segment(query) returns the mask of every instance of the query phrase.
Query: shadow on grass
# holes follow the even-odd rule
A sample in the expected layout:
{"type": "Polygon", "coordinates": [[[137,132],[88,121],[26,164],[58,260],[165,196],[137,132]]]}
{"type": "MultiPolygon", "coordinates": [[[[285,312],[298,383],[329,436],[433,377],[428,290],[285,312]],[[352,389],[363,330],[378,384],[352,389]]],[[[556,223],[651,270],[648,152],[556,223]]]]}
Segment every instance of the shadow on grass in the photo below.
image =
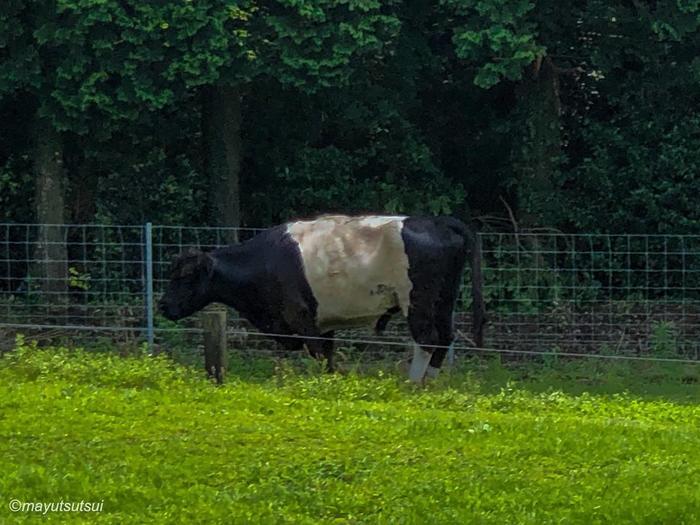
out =
{"type": "MultiPolygon", "coordinates": [[[[444,369],[440,378],[427,388],[453,388],[460,391],[474,391],[485,394],[496,393],[510,385],[535,393],[558,391],[571,395],[587,393],[602,395],[625,393],[644,399],[662,399],[677,403],[700,403],[700,364],[669,363],[581,358],[559,358],[552,360],[533,358],[510,360],[497,356],[460,358],[454,367],[444,369]]],[[[284,369],[303,375],[325,374],[323,364],[315,361],[302,352],[283,357],[260,356],[232,351],[229,355],[228,377],[253,382],[265,382],[271,380],[284,369]]],[[[397,353],[380,360],[370,360],[342,351],[337,366],[340,374],[357,374],[361,376],[393,376],[399,381],[405,381],[407,364],[403,354],[397,353]]]]}
{"type": "Polygon", "coordinates": [[[700,403],[700,364],[667,363],[636,361],[616,361],[588,358],[560,358],[553,362],[543,362],[539,358],[505,361],[496,356],[487,358],[471,358],[449,373],[448,383],[452,386],[460,383],[460,376],[470,375],[476,379],[483,393],[497,392],[508,384],[513,384],[522,389],[537,393],[552,391],[560,391],[572,395],[587,393],[602,395],[625,393],[644,399],[663,399],[678,403],[700,403]]]}

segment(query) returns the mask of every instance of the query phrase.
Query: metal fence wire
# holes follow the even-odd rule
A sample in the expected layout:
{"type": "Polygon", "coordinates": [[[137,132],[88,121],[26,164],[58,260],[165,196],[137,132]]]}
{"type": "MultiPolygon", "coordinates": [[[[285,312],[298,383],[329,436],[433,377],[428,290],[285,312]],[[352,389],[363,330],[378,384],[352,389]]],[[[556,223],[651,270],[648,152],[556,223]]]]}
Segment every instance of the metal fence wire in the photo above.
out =
{"type": "MultiPolygon", "coordinates": [[[[656,356],[700,359],[700,236],[676,235],[611,235],[543,233],[481,233],[485,299],[488,318],[485,348],[518,352],[586,353],[591,355],[656,356]]],[[[173,257],[189,248],[210,249],[252,237],[260,229],[142,225],[66,225],[0,224],[0,342],[9,341],[19,332],[55,337],[101,336],[113,341],[137,343],[149,340],[167,348],[182,348],[200,331],[194,318],[174,324],[161,317],[152,307],[164,290],[173,257]]],[[[341,341],[357,341],[379,353],[394,350],[396,345],[380,344],[407,340],[406,324],[397,318],[380,337],[367,330],[338,333],[341,341]]],[[[271,340],[257,336],[254,328],[234,314],[229,316],[232,345],[263,351],[281,352],[271,340]]],[[[454,321],[463,346],[471,346],[469,273],[467,269],[454,321]]]]}

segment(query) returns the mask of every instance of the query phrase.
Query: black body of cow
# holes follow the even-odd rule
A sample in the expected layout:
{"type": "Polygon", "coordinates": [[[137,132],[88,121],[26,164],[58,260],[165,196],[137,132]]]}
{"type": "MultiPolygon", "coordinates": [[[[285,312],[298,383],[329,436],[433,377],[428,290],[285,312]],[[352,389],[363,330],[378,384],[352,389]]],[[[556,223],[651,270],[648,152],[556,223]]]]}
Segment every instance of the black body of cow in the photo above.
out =
{"type": "MultiPolygon", "coordinates": [[[[269,334],[287,349],[298,350],[305,344],[312,355],[325,357],[331,370],[333,369],[331,331],[322,332],[317,321],[318,302],[305,275],[304,260],[299,246],[285,224],[268,229],[247,242],[218,249],[208,253],[196,252],[181,255],[175,262],[169,287],[159,305],[165,317],[175,320],[189,316],[212,302],[223,303],[235,309],[263,333],[269,334]]],[[[480,250],[474,232],[459,220],[449,217],[408,217],[403,219],[401,237],[408,262],[408,276],[411,285],[407,319],[411,335],[416,342],[432,354],[430,365],[439,369],[446,354],[446,348],[453,340],[453,311],[459,290],[467,255],[471,253],[473,284],[474,341],[477,346],[481,346],[484,320],[483,300],[481,296],[480,250]]],[[[402,309],[397,306],[392,306],[376,319],[375,328],[379,331],[384,329],[391,316],[402,309]]]]}

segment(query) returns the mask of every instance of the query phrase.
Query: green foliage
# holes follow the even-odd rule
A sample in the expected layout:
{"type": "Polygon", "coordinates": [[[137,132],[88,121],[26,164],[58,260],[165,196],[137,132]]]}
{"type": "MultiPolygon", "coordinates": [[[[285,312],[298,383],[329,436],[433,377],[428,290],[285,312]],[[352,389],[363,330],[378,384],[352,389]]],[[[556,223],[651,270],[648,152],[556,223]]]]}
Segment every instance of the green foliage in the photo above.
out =
{"type": "Polygon", "coordinates": [[[679,344],[678,329],[673,321],[656,322],[651,328],[651,333],[650,344],[652,353],[662,357],[673,357],[678,355],[678,350],[679,344]]]}
{"type": "Polygon", "coordinates": [[[30,217],[32,213],[30,204],[32,199],[33,181],[28,168],[26,158],[18,159],[14,157],[10,157],[4,165],[0,167],[0,221],[7,222],[11,221],[16,217],[30,217]]]}
{"type": "Polygon", "coordinates": [[[502,80],[519,80],[525,67],[544,54],[546,48],[537,41],[538,26],[531,16],[536,3],[526,0],[490,0],[466,3],[458,0],[443,0],[444,4],[453,9],[466,24],[455,27],[453,39],[456,54],[464,60],[478,65],[478,71],[474,78],[474,83],[483,88],[490,88],[502,80]]]}
{"type": "MultiPolygon", "coordinates": [[[[387,173],[383,180],[373,180],[356,176],[370,163],[381,161],[382,152],[362,150],[350,153],[341,151],[334,147],[321,149],[306,148],[299,151],[297,162],[277,175],[280,185],[301,188],[297,193],[281,195],[277,204],[282,216],[296,216],[311,212],[320,213],[338,208],[348,210],[348,196],[352,196],[350,209],[361,210],[379,210],[390,213],[401,213],[409,210],[413,213],[442,214],[451,213],[462,203],[465,195],[462,187],[451,185],[449,181],[439,175],[434,178],[420,178],[414,181],[419,175],[411,171],[412,163],[397,169],[397,173],[387,173]]],[[[412,151],[416,158],[422,154],[414,148],[402,150],[408,154],[412,151]]]]}
{"type": "Polygon", "coordinates": [[[68,268],[68,283],[70,287],[75,288],[86,291],[90,289],[90,281],[91,277],[90,275],[80,271],[74,267],[70,266],[68,268]]]}
{"type": "Polygon", "coordinates": [[[34,3],[8,0],[0,13],[0,119],[4,125],[0,135],[0,206],[5,220],[32,222],[33,193],[30,176],[34,116],[47,116],[62,133],[71,221],[139,222],[146,220],[204,225],[210,216],[201,124],[202,93],[215,84],[236,84],[243,97],[242,211],[246,225],[259,226],[317,212],[369,210],[380,212],[505,214],[499,196],[508,201],[520,223],[544,224],[564,230],[697,233],[700,222],[692,197],[697,193],[699,106],[698,3],[637,1],[628,3],[514,0],[389,2],[321,0],[167,2],[42,0],[34,3]],[[548,86],[540,82],[541,65],[551,63],[555,74],[548,86]]]}
{"type": "Polygon", "coordinates": [[[56,5],[56,20],[38,17],[32,35],[36,49],[47,47],[61,53],[53,59],[55,81],[48,88],[56,105],[52,110],[66,119],[65,124],[75,131],[87,131],[88,117],[134,121],[140,118],[144,109],[155,111],[170,110],[173,104],[181,104],[191,89],[220,82],[243,84],[263,74],[282,83],[315,90],[325,85],[342,83],[352,70],[349,66],[355,55],[378,51],[398,26],[397,20],[379,13],[379,2],[355,1],[339,3],[335,1],[313,2],[284,1],[263,5],[248,1],[232,4],[222,1],[149,4],[111,0],[84,3],[59,0],[56,5]]]}
{"type": "Polygon", "coordinates": [[[695,129],[693,122],[698,122],[698,116],[682,117],[674,107],[660,111],[668,116],[659,116],[659,104],[655,103],[654,115],[643,115],[638,107],[628,118],[637,125],[623,128],[614,125],[592,122],[581,131],[590,141],[593,151],[570,173],[562,173],[560,182],[568,209],[557,206],[554,214],[547,218],[554,221],[569,220],[575,228],[588,231],[601,229],[600,218],[604,216],[614,226],[616,232],[696,233],[700,219],[691,197],[697,190],[698,180],[694,174],[700,166],[697,138],[690,128],[695,129]],[[652,149],[647,142],[657,137],[663,137],[652,149]],[[576,182],[577,200],[571,195],[573,178],[576,182]],[[633,133],[633,126],[639,132],[633,133]]]}
{"type": "MultiPolygon", "coordinates": [[[[220,388],[161,358],[136,357],[124,358],[69,349],[41,349],[20,340],[18,349],[0,359],[0,453],[4,459],[0,493],[24,501],[104,501],[104,512],[70,517],[100,523],[187,521],[270,523],[432,522],[437,523],[528,523],[655,522],[694,523],[700,516],[700,499],[689,480],[697,475],[697,395],[693,402],[620,394],[566,393],[569,388],[581,389],[581,377],[596,379],[604,368],[584,364],[548,371],[544,385],[562,381],[562,389],[538,391],[534,369],[502,371],[498,379],[474,360],[468,371],[459,371],[426,388],[416,388],[391,375],[310,375],[287,369],[252,381],[241,375],[220,388]]],[[[651,371],[633,370],[620,378],[639,388],[648,383],[651,371]]],[[[12,513],[3,504],[0,519],[15,523],[34,518],[12,513]]],[[[49,512],[44,521],[63,522],[66,515],[49,512]]],[[[667,391],[678,393],[683,389],[668,382],[667,391]]]]}
{"type": "Polygon", "coordinates": [[[590,2],[571,11],[582,17],[575,35],[594,35],[589,42],[575,47],[563,47],[567,40],[560,26],[545,23],[546,9],[533,13],[542,21],[539,39],[552,39],[558,47],[547,46],[551,56],[576,54],[583,71],[574,82],[562,80],[563,126],[567,135],[560,172],[556,176],[549,195],[541,194],[536,209],[543,221],[582,231],[645,232],[697,232],[698,217],[684,196],[695,193],[696,178],[687,174],[697,172],[697,113],[687,109],[698,107],[697,83],[692,72],[697,44],[698,5],[672,2],[637,2],[627,5],[614,6],[604,2],[590,2]]]}

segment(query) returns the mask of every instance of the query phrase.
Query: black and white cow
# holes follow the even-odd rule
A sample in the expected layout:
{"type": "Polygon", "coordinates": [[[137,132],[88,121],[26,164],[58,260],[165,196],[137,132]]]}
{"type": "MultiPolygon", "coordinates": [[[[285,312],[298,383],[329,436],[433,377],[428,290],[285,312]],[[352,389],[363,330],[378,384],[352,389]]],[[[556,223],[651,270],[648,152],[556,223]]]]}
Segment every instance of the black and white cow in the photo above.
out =
{"type": "Polygon", "coordinates": [[[333,370],[333,330],[370,325],[381,331],[393,314],[401,312],[406,318],[414,342],[414,355],[409,374],[413,382],[437,375],[453,337],[453,312],[467,256],[471,252],[473,283],[474,343],[481,347],[484,312],[481,291],[480,252],[474,231],[458,220],[449,217],[362,216],[325,215],[314,219],[292,222],[267,229],[248,241],[209,252],[193,251],[179,256],[174,263],[169,286],[159,304],[164,316],[172,320],[183,319],[215,301],[233,307],[263,333],[271,334],[288,349],[301,349],[304,343],[313,356],[326,358],[329,369],[333,370]]]}

